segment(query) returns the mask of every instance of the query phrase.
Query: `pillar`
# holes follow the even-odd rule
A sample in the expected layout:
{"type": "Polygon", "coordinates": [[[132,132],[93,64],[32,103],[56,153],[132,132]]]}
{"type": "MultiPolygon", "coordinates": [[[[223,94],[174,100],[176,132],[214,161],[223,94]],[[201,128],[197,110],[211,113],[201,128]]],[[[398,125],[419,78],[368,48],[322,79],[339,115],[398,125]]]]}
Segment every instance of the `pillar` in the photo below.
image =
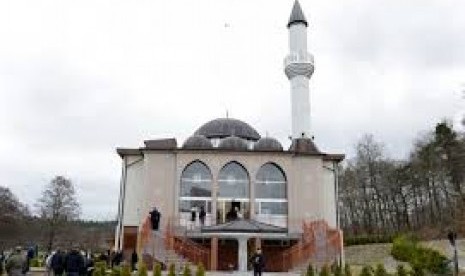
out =
{"type": "Polygon", "coordinates": [[[211,247],[210,266],[210,270],[215,271],[218,269],[218,238],[216,237],[212,237],[211,240],[211,247]]]}
{"type": "Polygon", "coordinates": [[[261,248],[261,239],[258,237],[256,237],[255,240],[255,248],[253,249],[258,250],[256,249],[261,248]]]}
{"type": "Polygon", "coordinates": [[[239,237],[238,240],[238,267],[240,272],[246,272],[247,270],[248,259],[247,252],[247,244],[248,238],[246,237],[239,237]]]}

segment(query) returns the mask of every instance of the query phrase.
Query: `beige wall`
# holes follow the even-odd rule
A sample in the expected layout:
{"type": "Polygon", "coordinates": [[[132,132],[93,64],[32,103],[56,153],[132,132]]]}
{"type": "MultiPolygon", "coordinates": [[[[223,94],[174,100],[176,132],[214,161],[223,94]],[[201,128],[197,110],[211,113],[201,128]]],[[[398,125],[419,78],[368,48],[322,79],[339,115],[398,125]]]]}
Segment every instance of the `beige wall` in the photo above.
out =
{"type": "MultiPolygon", "coordinates": [[[[182,172],[187,165],[196,160],[202,161],[210,168],[213,178],[213,194],[216,195],[218,174],[221,168],[229,162],[236,161],[243,165],[249,173],[251,184],[251,196],[252,202],[254,197],[254,188],[256,175],[260,167],[269,162],[275,163],[282,168],[286,175],[288,183],[287,188],[290,231],[300,231],[302,220],[326,219],[330,225],[334,226],[336,222],[333,172],[322,166],[332,167],[332,162],[324,162],[320,156],[310,156],[294,155],[286,153],[228,152],[219,152],[181,151],[177,152],[147,151],[144,155],[144,161],[140,165],[134,166],[128,170],[127,192],[125,207],[124,225],[128,225],[137,221],[137,208],[140,208],[140,214],[145,217],[154,205],[161,211],[164,222],[169,217],[177,216],[179,185],[182,172]]],[[[253,215],[254,204],[251,204],[251,214],[253,215]]],[[[215,204],[213,199],[213,209],[215,204]]]]}

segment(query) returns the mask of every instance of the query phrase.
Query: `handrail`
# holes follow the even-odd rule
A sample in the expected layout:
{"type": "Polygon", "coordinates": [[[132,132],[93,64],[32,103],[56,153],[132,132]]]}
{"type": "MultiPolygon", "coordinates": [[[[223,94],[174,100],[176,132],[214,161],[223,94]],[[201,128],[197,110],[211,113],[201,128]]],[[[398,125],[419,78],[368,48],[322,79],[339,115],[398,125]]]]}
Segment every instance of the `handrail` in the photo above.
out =
{"type": "Polygon", "coordinates": [[[340,230],[330,228],[325,220],[318,220],[314,221],[302,221],[302,227],[303,233],[301,239],[296,244],[285,250],[280,254],[276,254],[270,258],[269,262],[272,270],[286,271],[304,264],[313,258],[315,258],[318,252],[324,251],[324,258],[322,261],[326,263],[335,258],[339,254],[341,246],[341,234],[340,230]],[[324,248],[318,248],[316,237],[319,231],[323,231],[325,234],[325,239],[323,240],[324,248]]]}
{"type": "Polygon", "coordinates": [[[176,236],[173,229],[176,224],[172,222],[172,219],[168,219],[166,235],[165,241],[165,245],[167,249],[174,250],[178,254],[184,257],[189,261],[196,264],[202,263],[205,268],[210,268],[210,256],[211,254],[209,250],[203,247],[183,236],[176,236]]]}

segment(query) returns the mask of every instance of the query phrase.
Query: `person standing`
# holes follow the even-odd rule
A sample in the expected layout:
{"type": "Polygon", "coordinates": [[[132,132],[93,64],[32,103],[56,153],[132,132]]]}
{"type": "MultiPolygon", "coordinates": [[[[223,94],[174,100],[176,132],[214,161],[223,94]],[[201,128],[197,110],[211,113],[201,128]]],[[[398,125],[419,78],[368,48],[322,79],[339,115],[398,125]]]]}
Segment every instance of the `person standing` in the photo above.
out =
{"type": "Polygon", "coordinates": [[[161,217],[161,213],[158,211],[156,207],[154,207],[152,211],[148,214],[150,214],[150,218],[152,226],[152,230],[156,230],[155,231],[159,230],[159,226],[161,217]]]}
{"type": "Polygon", "coordinates": [[[25,257],[26,256],[23,256],[21,251],[21,247],[16,247],[14,252],[10,255],[7,261],[5,266],[7,274],[10,276],[19,276],[24,275],[26,271],[25,267],[27,266],[27,261],[25,257]]]}
{"type": "Polygon", "coordinates": [[[3,251],[0,251],[0,275],[3,275],[4,270],[4,266],[5,256],[3,251]]]}
{"type": "Polygon", "coordinates": [[[257,248],[256,253],[252,256],[250,260],[252,264],[254,273],[254,276],[261,276],[265,266],[265,262],[264,257],[262,253],[260,248],[257,248]]]}
{"type": "Polygon", "coordinates": [[[65,256],[63,252],[59,249],[57,249],[57,251],[53,254],[50,265],[51,269],[53,272],[55,276],[59,276],[63,275],[65,268],[65,256]]]}
{"type": "Polygon", "coordinates": [[[197,212],[195,207],[192,207],[191,210],[191,220],[190,218],[191,224],[191,228],[194,228],[195,226],[196,221],[197,217],[197,212]]]}
{"type": "Polygon", "coordinates": [[[74,248],[66,255],[65,260],[65,267],[64,265],[65,271],[67,276],[79,276],[85,269],[84,259],[77,248],[74,248]]]}
{"type": "Polygon", "coordinates": [[[200,225],[202,226],[206,225],[205,224],[206,213],[205,210],[203,206],[200,207],[199,217],[200,225]]]}
{"type": "Polygon", "coordinates": [[[131,271],[135,271],[136,270],[136,266],[138,261],[138,256],[136,251],[135,248],[131,256],[131,271]]]}

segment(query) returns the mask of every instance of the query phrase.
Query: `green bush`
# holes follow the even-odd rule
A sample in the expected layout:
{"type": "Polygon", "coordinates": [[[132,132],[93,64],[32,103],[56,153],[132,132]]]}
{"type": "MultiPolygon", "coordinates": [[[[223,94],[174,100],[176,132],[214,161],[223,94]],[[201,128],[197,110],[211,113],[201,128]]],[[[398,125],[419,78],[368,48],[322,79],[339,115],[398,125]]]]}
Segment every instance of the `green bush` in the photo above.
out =
{"type": "Polygon", "coordinates": [[[362,269],[361,274],[360,272],[360,276],[373,276],[372,269],[372,267],[370,266],[364,266],[362,269]]]}
{"type": "Polygon", "coordinates": [[[340,265],[336,265],[334,269],[334,276],[343,276],[343,274],[342,267],[340,265]]]}
{"type": "Polygon", "coordinates": [[[329,266],[326,263],[321,269],[321,270],[319,274],[321,276],[329,276],[331,275],[329,266]]]}
{"type": "Polygon", "coordinates": [[[124,276],[131,276],[131,267],[128,265],[123,265],[121,269],[121,274],[119,275],[124,276]]]}
{"type": "Polygon", "coordinates": [[[175,269],[176,271],[175,266],[175,264],[171,263],[169,266],[169,269],[168,276],[176,276],[176,272],[175,269]]]}
{"type": "Polygon", "coordinates": [[[30,260],[30,266],[33,267],[40,267],[40,263],[38,258],[34,258],[30,260]]]}
{"type": "Polygon", "coordinates": [[[138,266],[138,270],[137,272],[138,276],[147,276],[148,274],[147,267],[144,261],[139,261],[138,266]]]}
{"type": "Polygon", "coordinates": [[[344,239],[344,244],[345,246],[358,245],[370,244],[377,243],[392,243],[394,238],[394,236],[390,235],[362,235],[358,236],[346,237],[344,239]]]}
{"type": "Polygon", "coordinates": [[[162,276],[162,268],[160,263],[159,262],[155,262],[153,265],[153,276],[162,276]]]}
{"type": "Polygon", "coordinates": [[[106,272],[106,262],[96,262],[94,266],[95,268],[93,272],[93,276],[105,276],[106,272]]]}
{"type": "Polygon", "coordinates": [[[111,271],[110,276],[121,276],[121,271],[119,267],[114,267],[111,271]]]}
{"type": "Polygon", "coordinates": [[[183,274],[183,276],[192,276],[191,270],[188,264],[187,263],[184,267],[183,274]]]}
{"type": "Polygon", "coordinates": [[[311,263],[309,263],[307,267],[306,274],[304,275],[309,276],[315,276],[315,272],[313,267],[311,263]]]}
{"type": "Polygon", "coordinates": [[[395,275],[400,276],[407,276],[408,274],[405,268],[402,264],[399,264],[397,267],[397,274],[395,275]]]}
{"type": "Polygon", "coordinates": [[[205,269],[202,263],[199,263],[197,267],[196,276],[205,276],[206,272],[205,274],[205,269]]]}
{"type": "Polygon", "coordinates": [[[383,264],[378,264],[376,267],[374,275],[377,276],[387,276],[388,274],[383,264]]]}
{"type": "Polygon", "coordinates": [[[344,276],[352,276],[352,273],[350,265],[347,263],[346,262],[344,269],[344,276]]]}
{"type": "Polygon", "coordinates": [[[416,265],[412,267],[411,276],[423,276],[425,275],[424,271],[420,266],[416,265]]]}
{"type": "Polygon", "coordinates": [[[400,236],[394,240],[393,245],[391,251],[391,255],[397,260],[408,262],[412,267],[422,271],[426,270],[434,274],[444,275],[451,274],[447,265],[447,257],[435,250],[421,246],[416,240],[411,237],[405,236],[400,236]]]}

